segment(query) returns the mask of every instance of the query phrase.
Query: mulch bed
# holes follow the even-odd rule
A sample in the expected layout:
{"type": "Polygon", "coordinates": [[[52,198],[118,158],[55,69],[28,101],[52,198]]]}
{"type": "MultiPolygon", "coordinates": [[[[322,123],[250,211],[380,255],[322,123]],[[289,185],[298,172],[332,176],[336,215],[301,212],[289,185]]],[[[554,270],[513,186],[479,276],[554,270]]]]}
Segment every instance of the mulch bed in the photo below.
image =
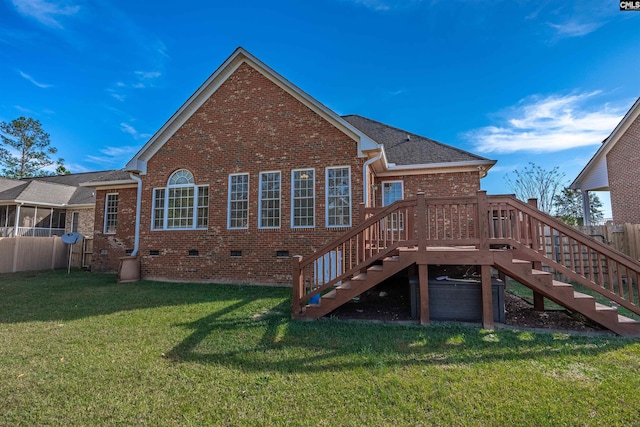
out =
{"type": "MultiPolygon", "coordinates": [[[[542,312],[534,310],[533,305],[519,297],[509,292],[505,292],[505,324],[513,327],[546,329],[550,330],[592,332],[603,331],[600,326],[579,315],[563,310],[546,311],[542,312]]],[[[399,321],[412,321],[409,297],[406,293],[397,292],[391,287],[378,288],[373,292],[369,292],[367,297],[357,302],[353,301],[342,306],[332,312],[329,316],[338,319],[351,319],[384,321],[388,322],[399,321]]]]}

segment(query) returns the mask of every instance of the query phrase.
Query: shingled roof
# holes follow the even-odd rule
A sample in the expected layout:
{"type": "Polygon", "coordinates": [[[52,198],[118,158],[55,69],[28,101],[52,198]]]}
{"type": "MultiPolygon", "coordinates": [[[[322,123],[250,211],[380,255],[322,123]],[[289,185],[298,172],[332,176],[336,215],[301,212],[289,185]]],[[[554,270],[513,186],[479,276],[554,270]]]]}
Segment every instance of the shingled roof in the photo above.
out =
{"type": "Polygon", "coordinates": [[[488,161],[488,159],[419,135],[378,122],[358,115],[347,115],[342,118],[378,143],[383,145],[388,162],[398,165],[420,165],[477,161],[488,161]]]}
{"type": "Polygon", "coordinates": [[[73,205],[87,205],[95,203],[95,190],[91,188],[81,187],[80,184],[89,181],[98,180],[115,172],[110,170],[106,171],[28,178],[15,180],[0,178],[0,202],[14,202],[18,201],[44,205],[68,206],[73,205]]]}

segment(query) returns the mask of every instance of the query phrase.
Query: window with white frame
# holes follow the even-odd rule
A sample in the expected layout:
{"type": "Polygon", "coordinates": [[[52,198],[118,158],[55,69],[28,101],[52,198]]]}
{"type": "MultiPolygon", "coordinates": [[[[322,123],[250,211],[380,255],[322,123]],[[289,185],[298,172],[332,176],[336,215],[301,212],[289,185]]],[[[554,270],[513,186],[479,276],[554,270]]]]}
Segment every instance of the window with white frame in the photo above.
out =
{"type": "MultiPolygon", "coordinates": [[[[387,206],[398,200],[403,200],[403,181],[382,181],[382,202],[383,206],[387,206]]],[[[393,230],[404,229],[404,215],[400,212],[393,212],[387,219],[387,227],[393,230]]]]}
{"type": "Polygon", "coordinates": [[[314,169],[292,170],[292,185],[291,208],[292,228],[315,227],[315,173],[314,169]]]}
{"type": "Polygon", "coordinates": [[[346,227],[351,226],[351,192],[350,167],[330,167],[326,169],[326,217],[327,227],[346,227]]]}
{"type": "Polygon", "coordinates": [[[209,189],[207,185],[195,185],[194,176],[187,170],[181,169],[174,172],[169,179],[166,188],[155,188],[153,194],[152,229],[206,229],[208,225],[208,209],[209,189]]]}
{"type": "Polygon", "coordinates": [[[228,228],[233,229],[248,229],[249,191],[249,174],[229,174],[228,199],[228,228]]]}
{"type": "MultiPolygon", "coordinates": [[[[116,233],[117,220],[118,198],[118,193],[108,193],[106,196],[105,206],[104,223],[104,234],[111,234],[116,233]]],[[[74,212],[76,215],[76,219],[78,213],[74,212]]]]}
{"type": "Polygon", "coordinates": [[[259,202],[259,228],[280,228],[281,178],[281,173],[278,171],[260,172],[260,179],[259,202]]]}

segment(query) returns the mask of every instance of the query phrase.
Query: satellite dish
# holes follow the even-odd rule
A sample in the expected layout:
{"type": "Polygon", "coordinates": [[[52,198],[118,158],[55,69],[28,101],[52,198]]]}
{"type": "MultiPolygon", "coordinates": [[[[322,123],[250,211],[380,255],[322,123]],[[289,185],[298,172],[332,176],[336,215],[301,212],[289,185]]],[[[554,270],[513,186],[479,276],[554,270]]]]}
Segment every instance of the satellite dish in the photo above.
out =
{"type": "Polygon", "coordinates": [[[83,239],[83,235],[81,233],[77,232],[69,232],[71,233],[66,233],[61,236],[61,239],[64,243],[69,244],[73,244],[77,243],[83,239]]]}
{"type": "Polygon", "coordinates": [[[66,244],[69,244],[68,265],[68,274],[70,273],[70,269],[72,250],[72,245],[77,243],[81,241],[84,237],[81,233],[77,232],[69,232],[71,233],[66,233],[61,236],[61,240],[66,244]]]}

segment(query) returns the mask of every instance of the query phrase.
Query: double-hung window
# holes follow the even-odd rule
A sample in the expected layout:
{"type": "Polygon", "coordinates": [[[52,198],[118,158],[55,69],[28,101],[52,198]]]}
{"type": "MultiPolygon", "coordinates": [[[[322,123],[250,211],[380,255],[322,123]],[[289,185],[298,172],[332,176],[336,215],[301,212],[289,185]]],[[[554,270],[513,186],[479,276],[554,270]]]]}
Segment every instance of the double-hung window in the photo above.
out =
{"type": "Polygon", "coordinates": [[[152,229],[206,229],[208,225],[208,209],[209,189],[208,185],[195,185],[194,177],[188,170],[180,169],[173,173],[168,180],[167,187],[154,189],[153,198],[152,229]]]}
{"type": "Polygon", "coordinates": [[[327,227],[347,227],[351,226],[351,190],[350,167],[332,167],[326,168],[326,215],[327,227]]]}
{"type": "Polygon", "coordinates": [[[228,229],[244,229],[248,228],[249,194],[249,174],[229,174],[228,199],[228,229]]]}
{"type": "Polygon", "coordinates": [[[292,228],[315,227],[315,173],[314,169],[292,170],[291,208],[292,228]]]}
{"type": "Polygon", "coordinates": [[[281,202],[281,173],[278,171],[260,172],[260,178],[259,201],[259,228],[280,228],[281,202]]]}
{"type": "MultiPolygon", "coordinates": [[[[118,193],[108,193],[106,196],[105,206],[104,223],[104,234],[111,234],[116,233],[117,220],[118,200],[118,193]]],[[[77,231],[77,212],[73,212],[72,231],[77,231]]]]}
{"type": "MultiPolygon", "coordinates": [[[[384,181],[382,184],[382,200],[383,206],[387,206],[398,200],[403,200],[403,181],[384,181]]],[[[404,215],[399,212],[393,212],[387,219],[387,227],[393,230],[404,229],[404,215]]]]}

